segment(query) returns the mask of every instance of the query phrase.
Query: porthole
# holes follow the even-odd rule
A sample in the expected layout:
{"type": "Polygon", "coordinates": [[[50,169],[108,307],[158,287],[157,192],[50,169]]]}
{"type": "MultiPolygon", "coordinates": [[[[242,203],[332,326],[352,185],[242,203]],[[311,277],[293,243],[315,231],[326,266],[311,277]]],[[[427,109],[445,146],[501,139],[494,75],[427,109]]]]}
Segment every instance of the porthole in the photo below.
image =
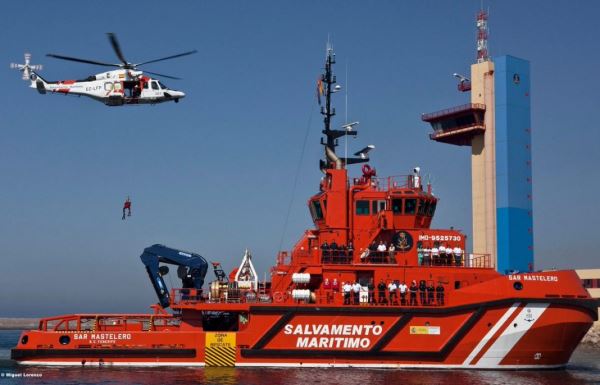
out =
{"type": "Polygon", "coordinates": [[[523,284],[520,282],[514,282],[513,286],[515,290],[522,290],[523,288],[523,284]]]}
{"type": "Polygon", "coordinates": [[[21,339],[21,344],[25,345],[26,344],[28,343],[28,335],[24,335],[21,339]]]}
{"type": "Polygon", "coordinates": [[[59,338],[59,343],[62,345],[66,345],[70,343],[70,337],[66,335],[64,335],[59,338]]]}

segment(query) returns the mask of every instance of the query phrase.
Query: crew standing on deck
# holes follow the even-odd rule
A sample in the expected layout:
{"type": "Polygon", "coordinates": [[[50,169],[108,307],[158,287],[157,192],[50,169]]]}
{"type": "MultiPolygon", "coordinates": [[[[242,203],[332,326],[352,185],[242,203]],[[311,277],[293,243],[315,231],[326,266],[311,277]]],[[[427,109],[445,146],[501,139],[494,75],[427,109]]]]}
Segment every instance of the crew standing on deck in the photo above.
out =
{"type": "Polygon", "coordinates": [[[443,265],[447,265],[446,250],[446,248],[443,244],[439,246],[440,264],[443,265]]]}
{"type": "Polygon", "coordinates": [[[431,256],[433,263],[433,265],[440,265],[440,256],[438,247],[434,245],[434,246],[431,250],[431,256]]]}
{"type": "Polygon", "coordinates": [[[348,282],[344,282],[342,286],[342,288],[344,299],[344,305],[349,305],[350,303],[350,296],[352,289],[352,285],[348,282]]]}
{"type": "Polygon", "coordinates": [[[422,252],[423,254],[423,265],[426,266],[430,266],[431,264],[431,255],[430,257],[431,250],[428,248],[424,248],[422,252]]]}
{"type": "Polygon", "coordinates": [[[358,305],[360,302],[360,292],[362,287],[358,282],[354,282],[353,286],[352,284],[353,297],[353,301],[354,305],[358,305]]]}
{"type": "Polygon", "coordinates": [[[368,290],[368,303],[370,304],[374,304],[375,302],[375,286],[373,280],[373,278],[371,278],[367,286],[368,290]]]}
{"type": "Polygon", "coordinates": [[[455,262],[455,266],[462,266],[462,250],[459,246],[455,246],[453,250],[454,258],[455,262]]]}
{"type": "Polygon", "coordinates": [[[438,306],[444,305],[444,286],[443,288],[442,282],[438,282],[438,284],[436,288],[436,297],[438,306]]]}
{"type": "Polygon", "coordinates": [[[427,291],[426,281],[424,280],[420,280],[419,283],[419,292],[421,306],[426,304],[426,289],[427,291]]]}
{"type": "Polygon", "coordinates": [[[390,305],[397,303],[397,297],[396,295],[397,287],[396,283],[392,280],[388,285],[389,297],[390,301],[390,305]]]}
{"type": "Polygon", "coordinates": [[[377,286],[378,292],[378,303],[381,304],[387,303],[386,295],[385,293],[386,289],[386,285],[383,279],[381,279],[377,286]]]}
{"type": "Polygon", "coordinates": [[[413,280],[409,289],[410,293],[410,306],[417,306],[417,295],[418,287],[416,281],[417,280],[413,280]]]}
{"type": "Polygon", "coordinates": [[[434,297],[435,289],[434,285],[432,281],[430,281],[427,287],[427,304],[430,305],[434,305],[434,297]]]}
{"type": "Polygon", "coordinates": [[[404,306],[406,305],[406,295],[408,291],[408,286],[404,283],[406,282],[402,281],[398,288],[400,293],[401,305],[404,306]]]}

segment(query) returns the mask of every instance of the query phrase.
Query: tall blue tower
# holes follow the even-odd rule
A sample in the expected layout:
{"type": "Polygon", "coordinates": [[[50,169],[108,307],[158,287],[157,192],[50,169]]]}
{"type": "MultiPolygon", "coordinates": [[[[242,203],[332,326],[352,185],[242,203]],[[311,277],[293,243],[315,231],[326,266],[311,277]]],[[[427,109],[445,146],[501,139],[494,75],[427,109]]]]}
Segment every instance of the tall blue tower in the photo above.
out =
{"type": "Polygon", "coordinates": [[[511,270],[528,271],[533,268],[533,236],[532,203],[531,145],[530,84],[530,67],[528,61],[511,56],[494,57],[495,76],[496,186],[497,255],[497,271],[506,272],[511,270]]]}

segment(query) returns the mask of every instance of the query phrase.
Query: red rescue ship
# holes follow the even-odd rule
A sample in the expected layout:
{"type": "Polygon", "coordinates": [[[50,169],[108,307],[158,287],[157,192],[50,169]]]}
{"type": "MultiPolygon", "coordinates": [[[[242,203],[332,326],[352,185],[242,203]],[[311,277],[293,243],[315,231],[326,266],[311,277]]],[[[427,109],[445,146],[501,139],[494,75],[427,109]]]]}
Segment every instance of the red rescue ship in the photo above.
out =
{"type": "Polygon", "coordinates": [[[423,183],[417,167],[409,176],[380,178],[368,164],[370,145],[348,158],[335,154],[339,137],[358,135],[354,123],[332,130],[331,98],[336,88],[332,67],[336,56],[328,49],[325,70],[318,87],[325,100],[321,112],[325,118],[322,143],[326,155],[319,165],[324,174],[317,193],[307,202],[315,227],[305,232],[290,253],[280,251],[269,282],[260,280],[247,250],[239,268],[227,275],[216,262],[212,264],[216,279],[204,286],[208,263],[200,255],[159,245],[148,247],[141,256],[159,300],[152,314],[75,314],[42,319],[37,330],[24,331],[11,357],[22,364],[50,365],[211,366],[236,366],[511,369],[564,367],[578,344],[597,317],[597,304],[583,288],[575,271],[527,272],[504,275],[495,271],[491,256],[465,253],[465,234],[454,229],[430,229],[438,200],[423,183]],[[169,272],[167,264],[175,265],[183,287],[169,290],[162,277],[169,272]],[[361,177],[349,178],[347,166],[363,163],[361,177]]]}

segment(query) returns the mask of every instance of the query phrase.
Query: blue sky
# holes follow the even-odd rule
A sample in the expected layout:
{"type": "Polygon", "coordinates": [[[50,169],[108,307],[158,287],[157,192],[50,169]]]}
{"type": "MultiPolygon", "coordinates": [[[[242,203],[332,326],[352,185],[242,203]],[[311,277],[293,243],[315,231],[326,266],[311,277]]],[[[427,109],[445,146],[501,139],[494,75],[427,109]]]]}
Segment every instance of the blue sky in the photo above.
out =
{"type": "MultiPolygon", "coordinates": [[[[481,1],[310,1],[130,2],[32,1],[0,3],[4,31],[0,38],[1,55],[6,67],[0,74],[0,106],[0,254],[2,258],[0,316],[35,316],[74,312],[144,311],[156,299],[139,258],[143,248],[156,242],[198,252],[208,259],[221,261],[227,270],[238,264],[246,246],[252,250],[258,270],[265,272],[272,263],[283,238],[283,249],[289,249],[311,223],[305,201],[318,189],[321,121],[314,98],[315,81],[323,65],[325,42],[330,34],[336,51],[338,81],[349,89],[348,121],[360,120],[359,139],[349,141],[350,150],[375,143],[371,164],[383,175],[405,174],[418,164],[430,177],[441,200],[433,227],[457,227],[471,234],[469,149],[433,143],[428,138],[429,127],[420,120],[420,114],[467,102],[467,95],[457,93],[452,72],[466,73],[475,56],[475,15],[481,1]],[[145,69],[185,78],[164,83],[189,95],[181,103],[127,108],[110,108],[89,99],[37,94],[7,64],[22,61],[24,51],[32,52],[32,62],[44,64],[43,76],[50,80],[80,78],[103,71],[100,67],[45,58],[46,52],[105,61],[115,60],[105,32],[116,32],[127,60],[138,62],[198,48],[197,55],[149,65],[145,69]],[[129,194],[133,201],[133,217],[123,223],[120,218],[122,201],[129,194]],[[307,127],[309,131],[306,152],[300,153],[307,127]],[[290,218],[284,233],[285,216],[291,201],[290,218]],[[298,186],[292,189],[297,168],[298,186]]],[[[532,61],[532,130],[536,267],[570,268],[599,266],[594,254],[600,208],[597,202],[600,130],[597,123],[600,56],[597,17],[600,3],[589,1],[490,1],[490,49],[492,56],[510,54],[532,61]]],[[[337,96],[337,124],[344,123],[344,98],[337,96]]]]}

